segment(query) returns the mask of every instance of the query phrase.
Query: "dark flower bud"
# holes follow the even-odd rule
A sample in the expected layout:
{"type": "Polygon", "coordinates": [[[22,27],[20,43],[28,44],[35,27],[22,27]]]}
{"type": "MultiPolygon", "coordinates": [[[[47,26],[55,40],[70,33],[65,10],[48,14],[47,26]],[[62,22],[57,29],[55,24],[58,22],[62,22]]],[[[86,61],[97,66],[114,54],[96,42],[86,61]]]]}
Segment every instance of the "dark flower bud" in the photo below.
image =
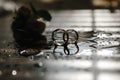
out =
{"type": "Polygon", "coordinates": [[[24,19],[28,19],[30,17],[31,13],[30,9],[26,6],[24,5],[20,7],[17,12],[17,16],[20,18],[24,19]]]}

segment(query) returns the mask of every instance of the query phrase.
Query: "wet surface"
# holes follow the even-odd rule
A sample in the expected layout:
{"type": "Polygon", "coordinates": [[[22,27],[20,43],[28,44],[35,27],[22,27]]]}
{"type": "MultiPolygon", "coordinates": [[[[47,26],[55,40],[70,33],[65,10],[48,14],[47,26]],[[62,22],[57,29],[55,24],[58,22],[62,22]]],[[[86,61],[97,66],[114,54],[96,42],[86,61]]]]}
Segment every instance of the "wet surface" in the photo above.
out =
{"type": "MultiPolygon", "coordinates": [[[[12,17],[11,15],[0,19],[0,71],[0,79],[3,80],[33,80],[119,80],[120,78],[120,48],[120,26],[119,22],[120,22],[119,16],[120,18],[119,10],[116,10],[116,13],[111,13],[107,10],[95,10],[94,13],[95,19],[93,19],[92,15],[93,15],[91,10],[69,10],[67,11],[51,11],[53,18],[52,22],[47,24],[49,24],[49,25],[44,33],[44,34],[47,38],[49,45],[52,41],[52,31],[59,28],[62,29],[69,30],[67,29],[72,29],[76,30],[79,36],[79,38],[77,44],[79,47],[79,51],[77,54],[71,55],[66,55],[63,50],[63,49],[62,45],[57,48],[55,53],[53,54],[54,45],[48,47],[44,49],[41,49],[38,54],[34,56],[24,57],[19,55],[16,48],[14,48],[14,44],[12,34],[10,27],[12,21],[12,17]],[[93,33],[93,27],[95,31],[93,33]],[[94,27],[92,26],[96,26],[96,28],[94,27]],[[70,15],[67,14],[69,13],[70,15]]],[[[71,51],[75,51],[77,49],[74,49],[74,45],[71,44],[69,48],[70,48],[71,51]]],[[[29,50],[34,52],[35,50],[29,50]]]]}

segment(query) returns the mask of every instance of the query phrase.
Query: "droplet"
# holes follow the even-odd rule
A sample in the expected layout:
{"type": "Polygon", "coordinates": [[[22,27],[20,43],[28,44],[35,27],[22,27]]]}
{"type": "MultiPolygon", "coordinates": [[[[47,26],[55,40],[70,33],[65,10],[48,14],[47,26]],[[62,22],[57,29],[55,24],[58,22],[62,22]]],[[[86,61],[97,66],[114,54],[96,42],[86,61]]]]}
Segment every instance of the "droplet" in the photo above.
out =
{"type": "Polygon", "coordinates": [[[17,71],[16,70],[12,70],[12,74],[13,76],[17,75],[17,71]]]}
{"type": "Polygon", "coordinates": [[[43,63],[41,62],[38,63],[39,66],[43,66],[43,63]]]}
{"type": "Polygon", "coordinates": [[[26,50],[22,50],[21,52],[20,50],[20,54],[22,54],[26,53],[26,50]]]}
{"type": "Polygon", "coordinates": [[[40,52],[35,56],[40,56],[44,55],[44,52],[42,51],[40,52]]]}
{"type": "Polygon", "coordinates": [[[37,63],[33,66],[38,67],[42,67],[43,65],[43,63],[41,62],[37,63]]]}
{"type": "Polygon", "coordinates": [[[11,54],[9,54],[8,57],[11,57],[11,54]]]}
{"type": "Polygon", "coordinates": [[[49,59],[50,57],[50,55],[48,54],[46,54],[45,59],[49,59]]]}
{"type": "Polygon", "coordinates": [[[29,60],[32,61],[34,60],[34,56],[29,56],[29,60]]]}

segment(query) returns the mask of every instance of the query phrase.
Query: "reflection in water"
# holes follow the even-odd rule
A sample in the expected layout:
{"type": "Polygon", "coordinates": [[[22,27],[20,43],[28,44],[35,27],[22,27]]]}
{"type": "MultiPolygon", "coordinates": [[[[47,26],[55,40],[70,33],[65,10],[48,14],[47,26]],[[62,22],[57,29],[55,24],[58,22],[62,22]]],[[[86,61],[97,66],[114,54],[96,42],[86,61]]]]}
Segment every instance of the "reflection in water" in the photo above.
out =
{"type": "MultiPolygon", "coordinates": [[[[87,39],[90,40],[97,41],[95,42],[101,41],[103,44],[105,40],[112,41],[114,40],[110,38],[118,39],[117,40],[119,43],[119,33],[111,33],[110,35],[110,32],[99,32],[95,33],[94,32],[94,37],[98,37],[93,39],[92,40],[93,35],[91,38],[90,35],[90,31],[89,33],[83,32],[85,36],[84,36],[81,34],[78,35],[83,37],[84,38],[79,38],[78,43],[77,43],[79,47],[79,52],[75,55],[68,56],[64,55],[56,55],[57,56],[58,60],[54,60],[53,56],[51,56],[52,54],[52,49],[51,51],[47,50],[43,50],[43,53],[41,53],[42,55],[35,56],[33,60],[29,60],[28,58],[14,58],[16,57],[4,59],[2,57],[0,60],[1,68],[0,66],[1,72],[1,77],[6,76],[8,75],[14,79],[19,78],[25,80],[32,79],[36,80],[40,79],[45,80],[64,80],[64,79],[68,80],[72,80],[76,79],[77,80],[81,79],[92,80],[103,80],[104,78],[109,79],[108,75],[114,72],[115,73],[114,76],[116,80],[118,79],[119,80],[119,76],[115,74],[117,74],[117,70],[119,70],[119,65],[117,64],[120,64],[119,61],[120,56],[118,50],[114,47],[108,48],[110,45],[102,45],[102,47],[98,45],[96,48],[92,48],[91,46],[88,46],[94,43],[92,42],[88,42],[87,39]],[[2,66],[6,64],[8,65],[6,66],[2,66]],[[12,66],[8,69],[6,69],[10,66],[12,66]],[[1,70],[3,69],[7,70],[5,71],[1,70]],[[15,67],[13,67],[17,65],[19,66],[15,67]],[[116,57],[116,55],[119,55],[119,56],[116,57]],[[109,66],[107,65],[111,65],[111,67],[109,66]],[[103,48],[106,47],[108,47],[107,48],[103,48]],[[118,59],[117,60],[117,61],[114,60],[118,59]],[[85,40],[80,40],[83,39],[85,40]],[[88,37],[87,35],[88,33],[88,37]],[[6,62],[7,60],[7,64],[6,62]],[[104,37],[104,40],[103,39],[104,37]],[[38,57],[40,58],[37,58],[38,57]]],[[[59,46],[56,54],[58,53],[62,53],[63,49],[62,50],[59,46]]],[[[116,45],[117,44],[112,43],[112,45],[116,45]]],[[[73,50],[74,47],[71,46],[73,50]]],[[[49,36],[50,34],[48,34],[46,35],[49,36]]],[[[23,52],[25,52],[24,49],[23,52]]],[[[110,79],[113,80],[113,79],[114,78],[110,79]]],[[[51,36],[52,34],[51,32],[51,36]]],[[[119,72],[118,73],[119,75],[119,72]]]]}
{"type": "Polygon", "coordinates": [[[64,29],[57,29],[53,31],[52,34],[52,38],[55,48],[54,46],[53,54],[55,54],[55,51],[58,46],[63,46],[63,50],[66,55],[68,55],[77,54],[79,50],[79,48],[77,44],[78,40],[79,36],[78,38],[78,33],[74,30],[70,29],[65,31],[64,29]],[[76,51],[75,49],[76,47],[76,51]]]}
{"type": "MultiPolygon", "coordinates": [[[[118,26],[119,18],[120,14],[119,13],[118,15],[119,11],[118,9],[117,12],[113,14],[108,14],[109,10],[102,10],[102,12],[99,10],[95,10],[95,15],[96,21],[97,31],[93,33],[89,30],[91,30],[91,26],[87,24],[91,24],[92,19],[91,18],[91,11],[89,10],[76,10],[74,11],[61,11],[55,12],[58,14],[52,13],[55,17],[52,22],[50,26],[51,27],[47,27],[45,32],[45,36],[44,36],[46,40],[52,41],[51,34],[52,36],[52,31],[56,29],[57,28],[64,28],[65,30],[72,29],[76,30],[77,31],[79,35],[79,40],[78,38],[77,44],[79,48],[79,52],[77,54],[73,55],[69,55],[69,56],[64,54],[63,48],[59,47],[57,48],[56,52],[57,60],[55,60],[53,55],[52,54],[54,47],[51,42],[52,47],[50,48],[52,49],[43,49],[39,50],[33,49],[24,49],[20,52],[22,53],[26,52],[32,54],[30,53],[40,52],[40,53],[34,56],[27,57],[23,57],[12,53],[17,53],[17,50],[7,46],[5,49],[0,49],[0,79],[3,80],[19,80],[17,79],[24,80],[81,80],[102,80],[106,79],[111,80],[115,80],[113,79],[119,80],[120,78],[120,61],[119,63],[120,57],[120,50],[119,46],[120,42],[120,38],[119,27],[115,28],[117,27],[111,28],[111,27],[109,23],[113,22],[115,24],[114,25],[118,26]],[[84,27],[84,28],[78,25],[90,26],[88,28],[84,27]],[[78,26],[72,26],[68,23],[73,24],[78,26]],[[65,26],[60,25],[62,24],[63,22],[65,26]],[[118,17],[117,19],[114,19],[114,17],[118,17]],[[99,27],[103,31],[98,31],[100,30],[99,27]],[[100,13],[104,12],[104,14],[100,13]],[[68,15],[68,13],[70,14],[72,15],[68,15]],[[102,28],[105,27],[107,28],[102,28]],[[90,32],[85,32],[88,31],[90,32]],[[112,76],[111,78],[109,77],[112,76]]],[[[10,33],[8,26],[8,25],[11,20],[7,19],[1,19],[1,21],[0,32],[5,34],[0,34],[1,40],[0,41],[2,47],[6,44],[7,40],[10,41],[13,39],[9,39],[11,34],[7,34],[10,33]],[[8,24],[2,24],[3,20],[7,22],[8,24]],[[3,33],[7,31],[9,33],[3,33]]],[[[68,47],[72,52],[74,48],[74,45],[69,45],[68,47]]],[[[71,35],[70,40],[73,40],[74,35],[71,35]]],[[[60,35],[58,35],[56,39],[58,38],[61,39],[60,35]]]]}

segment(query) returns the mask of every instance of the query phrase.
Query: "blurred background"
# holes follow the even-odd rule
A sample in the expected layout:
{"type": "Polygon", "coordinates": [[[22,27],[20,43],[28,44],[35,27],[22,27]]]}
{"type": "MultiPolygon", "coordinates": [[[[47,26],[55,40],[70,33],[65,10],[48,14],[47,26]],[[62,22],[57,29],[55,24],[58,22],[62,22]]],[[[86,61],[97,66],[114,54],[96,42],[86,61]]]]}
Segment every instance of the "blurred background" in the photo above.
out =
{"type": "Polygon", "coordinates": [[[33,0],[35,1],[31,0],[1,0],[0,3],[1,7],[3,6],[5,8],[7,7],[8,9],[7,5],[8,7],[9,5],[9,9],[14,7],[11,7],[16,5],[18,6],[19,4],[28,3],[26,4],[31,3],[35,5],[35,7],[47,9],[54,10],[69,9],[90,9],[94,8],[101,9],[111,9],[109,8],[119,9],[120,3],[120,1],[118,0],[73,0],[75,1],[71,0],[33,0]]]}
{"type": "MultiPolygon", "coordinates": [[[[0,80],[120,80],[120,0],[0,0],[0,80]],[[57,49],[55,55],[56,53],[57,60],[53,54],[54,45],[52,45],[48,48],[40,50],[38,55],[33,56],[25,57],[19,55],[16,48],[14,46],[14,40],[11,29],[11,23],[13,22],[13,18],[15,15],[15,10],[17,10],[20,6],[24,4],[29,5],[27,4],[32,3],[35,7],[37,9],[45,9],[49,11],[52,16],[52,18],[51,22],[47,23],[46,29],[43,35],[45,35],[49,44],[50,43],[52,42],[51,36],[53,31],[58,28],[68,30],[68,29],[72,29],[76,30],[79,36],[79,39],[77,44],[79,48],[79,52],[77,54],[73,55],[65,55],[63,49],[64,48],[58,47],[57,49]]],[[[73,46],[73,44],[70,48],[71,51],[77,50],[73,46]]]]}

